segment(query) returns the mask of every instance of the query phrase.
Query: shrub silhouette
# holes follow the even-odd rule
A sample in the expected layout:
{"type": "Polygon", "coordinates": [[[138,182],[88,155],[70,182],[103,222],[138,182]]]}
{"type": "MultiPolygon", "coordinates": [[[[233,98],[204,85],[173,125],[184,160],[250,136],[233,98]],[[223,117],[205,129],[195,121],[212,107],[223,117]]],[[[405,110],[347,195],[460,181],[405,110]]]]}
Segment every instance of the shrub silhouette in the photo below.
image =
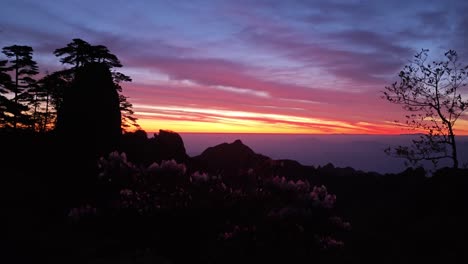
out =
{"type": "Polygon", "coordinates": [[[123,241],[138,241],[138,245],[127,245],[132,247],[157,248],[172,258],[177,263],[222,263],[257,262],[280,263],[320,257],[331,251],[339,250],[344,245],[338,232],[349,230],[350,225],[337,216],[333,209],[336,197],[328,192],[324,186],[311,186],[308,181],[299,180],[295,181],[281,177],[271,177],[263,187],[247,188],[239,188],[224,182],[223,175],[215,175],[198,171],[190,172],[185,165],[174,160],[164,160],[159,163],[154,162],[148,166],[135,164],[127,160],[126,153],[112,152],[108,157],[99,159],[99,181],[106,190],[106,196],[101,196],[102,201],[92,201],[70,209],[70,220],[76,225],[81,226],[80,219],[96,218],[95,223],[103,222],[105,226],[97,225],[97,230],[108,229],[117,230],[123,241]]]}

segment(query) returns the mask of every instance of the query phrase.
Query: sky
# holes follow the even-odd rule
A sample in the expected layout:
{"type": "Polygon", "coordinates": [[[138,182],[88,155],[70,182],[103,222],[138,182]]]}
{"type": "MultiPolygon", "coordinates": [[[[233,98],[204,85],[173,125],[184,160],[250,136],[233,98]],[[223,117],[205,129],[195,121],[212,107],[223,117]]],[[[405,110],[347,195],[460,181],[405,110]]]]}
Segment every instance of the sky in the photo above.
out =
{"type": "MultiPolygon", "coordinates": [[[[189,1],[158,0],[152,1],[96,1],[78,0],[42,1],[2,0],[0,11],[0,47],[16,44],[32,46],[34,50],[34,59],[38,62],[41,72],[51,72],[65,67],[53,53],[55,49],[63,47],[74,38],[80,38],[94,45],[105,45],[118,56],[124,66],[120,71],[132,77],[133,82],[124,84],[124,94],[128,96],[143,129],[149,131],[167,129],[179,132],[335,134],[382,134],[411,133],[394,124],[395,120],[403,121],[406,114],[401,108],[382,99],[382,91],[395,80],[400,70],[422,48],[428,49],[435,59],[449,49],[455,49],[462,58],[468,58],[468,2],[462,0],[428,1],[395,0],[389,1],[343,1],[283,0],[189,1]]],[[[456,134],[468,134],[468,116],[458,121],[456,134]]]]}

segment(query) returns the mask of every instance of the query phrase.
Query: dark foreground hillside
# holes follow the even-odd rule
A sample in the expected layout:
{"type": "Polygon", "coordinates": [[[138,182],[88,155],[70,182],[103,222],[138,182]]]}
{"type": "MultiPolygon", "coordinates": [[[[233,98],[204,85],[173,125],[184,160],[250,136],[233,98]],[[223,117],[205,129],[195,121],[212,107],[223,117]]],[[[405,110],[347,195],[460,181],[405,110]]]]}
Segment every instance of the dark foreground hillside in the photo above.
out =
{"type": "Polygon", "coordinates": [[[2,218],[6,220],[4,226],[2,263],[31,263],[43,260],[49,263],[278,263],[463,263],[468,262],[468,170],[441,169],[428,179],[423,170],[408,170],[398,174],[384,175],[360,172],[350,168],[335,168],[332,164],[322,167],[303,166],[293,160],[273,160],[254,151],[240,141],[218,145],[208,149],[197,157],[187,157],[181,137],[174,133],[163,131],[149,139],[143,132],[127,134],[123,137],[118,150],[91,164],[82,155],[60,145],[54,135],[20,134],[1,134],[1,140],[0,172],[2,179],[2,218]]]}

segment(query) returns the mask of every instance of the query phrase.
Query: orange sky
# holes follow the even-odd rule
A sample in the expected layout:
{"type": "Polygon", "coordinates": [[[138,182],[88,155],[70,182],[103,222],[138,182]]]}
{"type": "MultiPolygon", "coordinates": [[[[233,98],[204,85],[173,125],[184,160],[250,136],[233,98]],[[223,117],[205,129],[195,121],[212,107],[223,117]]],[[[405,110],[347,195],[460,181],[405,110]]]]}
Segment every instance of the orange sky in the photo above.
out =
{"type": "MultiPolygon", "coordinates": [[[[179,107],[167,107],[136,105],[140,125],[144,130],[157,132],[160,129],[166,129],[178,132],[207,133],[262,133],[295,134],[404,134],[422,132],[407,129],[399,126],[391,121],[383,122],[376,124],[365,122],[359,122],[351,123],[344,120],[339,121],[289,115],[271,114],[237,111],[179,107]]],[[[456,133],[460,135],[468,135],[468,122],[464,120],[458,120],[456,133]]]]}

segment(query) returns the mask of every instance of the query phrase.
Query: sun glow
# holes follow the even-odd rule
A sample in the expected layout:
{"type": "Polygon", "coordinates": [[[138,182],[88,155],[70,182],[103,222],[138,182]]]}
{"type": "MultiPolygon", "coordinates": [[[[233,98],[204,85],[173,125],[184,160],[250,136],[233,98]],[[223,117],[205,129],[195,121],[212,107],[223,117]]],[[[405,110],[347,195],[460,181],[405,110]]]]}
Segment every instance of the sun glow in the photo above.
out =
{"type": "Polygon", "coordinates": [[[199,108],[178,106],[156,106],[140,104],[136,104],[135,107],[139,122],[142,128],[148,131],[157,131],[160,129],[168,129],[180,132],[205,133],[270,133],[293,134],[320,134],[335,133],[358,134],[396,134],[401,133],[401,129],[391,125],[381,124],[375,124],[364,122],[350,123],[342,121],[321,119],[309,117],[279,114],[262,113],[232,110],[199,108]]]}

